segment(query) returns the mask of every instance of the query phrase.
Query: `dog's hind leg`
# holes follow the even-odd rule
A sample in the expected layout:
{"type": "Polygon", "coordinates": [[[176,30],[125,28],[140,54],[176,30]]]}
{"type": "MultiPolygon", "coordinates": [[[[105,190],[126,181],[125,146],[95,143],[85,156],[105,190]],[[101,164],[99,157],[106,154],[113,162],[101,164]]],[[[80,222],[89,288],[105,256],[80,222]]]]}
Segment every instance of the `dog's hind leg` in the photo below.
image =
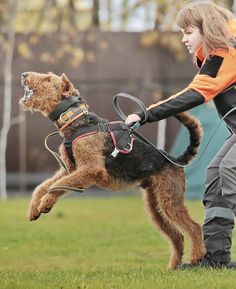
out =
{"type": "Polygon", "coordinates": [[[167,216],[169,220],[177,225],[185,232],[190,236],[191,242],[192,244],[190,260],[193,264],[197,263],[202,260],[203,256],[203,249],[202,234],[200,225],[193,221],[184,205],[182,204],[178,206],[173,206],[171,209],[169,205],[168,204],[168,209],[169,207],[170,211],[166,211],[165,205],[161,204],[162,210],[165,211],[165,215],[167,216]]]}
{"type": "Polygon", "coordinates": [[[172,246],[172,254],[169,265],[169,268],[174,269],[175,269],[181,264],[183,255],[183,243],[184,239],[182,234],[169,222],[167,218],[166,219],[160,210],[159,211],[159,206],[158,201],[155,194],[152,186],[149,186],[145,188],[146,196],[146,203],[153,221],[157,228],[161,230],[167,237],[170,241],[172,246]]]}
{"type": "Polygon", "coordinates": [[[159,190],[157,196],[158,201],[160,209],[173,225],[178,226],[179,229],[187,233],[190,237],[192,245],[192,249],[190,259],[192,263],[198,263],[203,257],[203,249],[202,234],[200,225],[193,221],[184,205],[184,200],[183,196],[184,188],[184,181],[180,181],[184,179],[184,175],[183,171],[179,170],[179,171],[175,168],[170,168],[163,172],[161,176],[157,176],[157,181],[159,185],[159,190]]]}

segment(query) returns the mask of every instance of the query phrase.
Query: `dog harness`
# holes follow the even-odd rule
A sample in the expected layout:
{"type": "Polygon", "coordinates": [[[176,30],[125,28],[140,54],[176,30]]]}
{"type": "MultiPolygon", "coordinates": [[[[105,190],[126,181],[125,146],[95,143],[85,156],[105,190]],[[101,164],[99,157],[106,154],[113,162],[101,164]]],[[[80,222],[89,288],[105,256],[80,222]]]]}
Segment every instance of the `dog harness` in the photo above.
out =
{"type": "Polygon", "coordinates": [[[73,145],[81,139],[100,132],[105,133],[109,133],[113,144],[114,145],[114,149],[110,156],[111,158],[115,158],[119,153],[128,154],[132,150],[133,146],[134,139],[132,136],[128,125],[121,121],[111,122],[99,123],[95,125],[81,129],[80,128],[76,131],[69,137],[64,138],[63,143],[65,149],[70,160],[75,164],[75,160],[73,156],[73,145]]]}
{"type": "MultiPolygon", "coordinates": [[[[104,133],[109,133],[113,144],[114,145],[114,149],[110,156],[111,158],[115,158],[119,153],[128,154],[132,150],[133,146],[134,139],[132,135],[132,130],[128,125],[121,121],[116,122],[101,122],[91,126],[84,128],[73,126],[73,131],[72,129],[70,136],[64,137],[63,142],[64,147],[70,160],[75,164],[75,160],[73,154],[73,144],[78,141],[82,138],[95,134],[99,132],[104,133]]],[[[88,106],[84,99],[78,96],[71,96],[59,103],[49,115],[50,120],[52,120],[58,129],[61,132],[70,125],[73,125],[73,122],[82,116],[88,113],[88,106]]],[[[49,137],[60,134],[59,132],[55,132],[48,135],[45,139],[45,146],[49,152],[53,155],[61,166],[70,174],[70,171],[65,163],[62,159],[59,154],[50,149],[47,143],[49,137]]],[[[66,186],[59,186],[50,188],[49,193],[59,190],[64,190],[75,191],[81,193],[85,190],[82,188],[78,188],[66,186]]]]}
{"type": "MultiPolygon", "coordinates": [[[[73,130],[69,136],[64,137],[63,142],[64,147],[70,160],[75,164],[75,160],[73,156],[73,145],[82,138],[87,137],[93,134],[100,132],[105,133],[109,133],[113,144],[114,145],[114,149],[110,157],[114,158],[120,153],[124,154],[128,154],[132,150],[134,138],[133,137],[129,126],[120,120],[115,122],[101,122],[97,124],[89,126],[85,128],[80,128],[78,124],[77,128],[73,126],[73,130]]],[[[49,115],[50,120],[52,120],[56,126],[61,132],[71,124],[72,125],[75,120],[84,115],[88,113],[88,106],[82,97],[78,96],[70,96],[65,99],[59,103],[49,115]]]]}

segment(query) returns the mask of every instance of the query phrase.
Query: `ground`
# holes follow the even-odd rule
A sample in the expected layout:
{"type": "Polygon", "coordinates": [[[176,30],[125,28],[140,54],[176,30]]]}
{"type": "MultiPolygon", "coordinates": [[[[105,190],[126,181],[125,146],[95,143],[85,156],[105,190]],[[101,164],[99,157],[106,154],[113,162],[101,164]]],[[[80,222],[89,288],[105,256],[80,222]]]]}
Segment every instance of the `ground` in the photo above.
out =
{"type": "MultiPolygon", "coordinates": [[[[169,249],[166,241],[153,227],[144,209],[141,194],[136,195],[105,197],[91,197],[73,194],[72,196],[60,200],[51,213],[34,222],[28,222],[25,214],[29,198],[11,198],[6,202],[0,202],[0,289],[53,289],[155,289],[187,289],[214,288],[221,289],[236,288],[235,279],[235,272],[199,269],[188,272],[176,271],[171,271],[166,268],[169,258],[169,249]]],[[[187,205],[193,217],[201,223],[203,219],[203,208],[200,201],[187,201],[187,205]]],[[[186,260],[189,249],[187,245],[186,260]]],[[[236,252],[236,246],[232,251],[236,252]]]]}

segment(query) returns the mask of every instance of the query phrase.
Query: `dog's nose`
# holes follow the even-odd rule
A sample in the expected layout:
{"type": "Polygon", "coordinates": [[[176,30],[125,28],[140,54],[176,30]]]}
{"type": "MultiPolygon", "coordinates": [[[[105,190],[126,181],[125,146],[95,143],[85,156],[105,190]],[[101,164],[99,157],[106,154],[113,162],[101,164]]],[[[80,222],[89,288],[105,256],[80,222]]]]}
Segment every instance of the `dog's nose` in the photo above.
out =
{"type": "Polygon", "coordinates": [[[27,72],[23,72],[21,75],[21,78],[25,78],[29,75],[28,74],[27,72]]]}

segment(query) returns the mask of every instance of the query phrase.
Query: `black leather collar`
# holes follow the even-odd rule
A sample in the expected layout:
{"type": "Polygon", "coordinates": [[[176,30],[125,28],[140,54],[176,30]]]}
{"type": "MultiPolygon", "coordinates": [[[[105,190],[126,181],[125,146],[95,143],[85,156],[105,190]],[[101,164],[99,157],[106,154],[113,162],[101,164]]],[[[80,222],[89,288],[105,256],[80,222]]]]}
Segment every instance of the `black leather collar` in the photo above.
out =
{"type": "Polygon", "coordinates": [[[71,107],[72,105],[76,103],[80,103],[82,99],[80,96],[71,96],[67,98],[59,103],[55,108],[48,116],[50,119],[51,120],[54,122],[59,118],[61,114],[71,107]]]}

